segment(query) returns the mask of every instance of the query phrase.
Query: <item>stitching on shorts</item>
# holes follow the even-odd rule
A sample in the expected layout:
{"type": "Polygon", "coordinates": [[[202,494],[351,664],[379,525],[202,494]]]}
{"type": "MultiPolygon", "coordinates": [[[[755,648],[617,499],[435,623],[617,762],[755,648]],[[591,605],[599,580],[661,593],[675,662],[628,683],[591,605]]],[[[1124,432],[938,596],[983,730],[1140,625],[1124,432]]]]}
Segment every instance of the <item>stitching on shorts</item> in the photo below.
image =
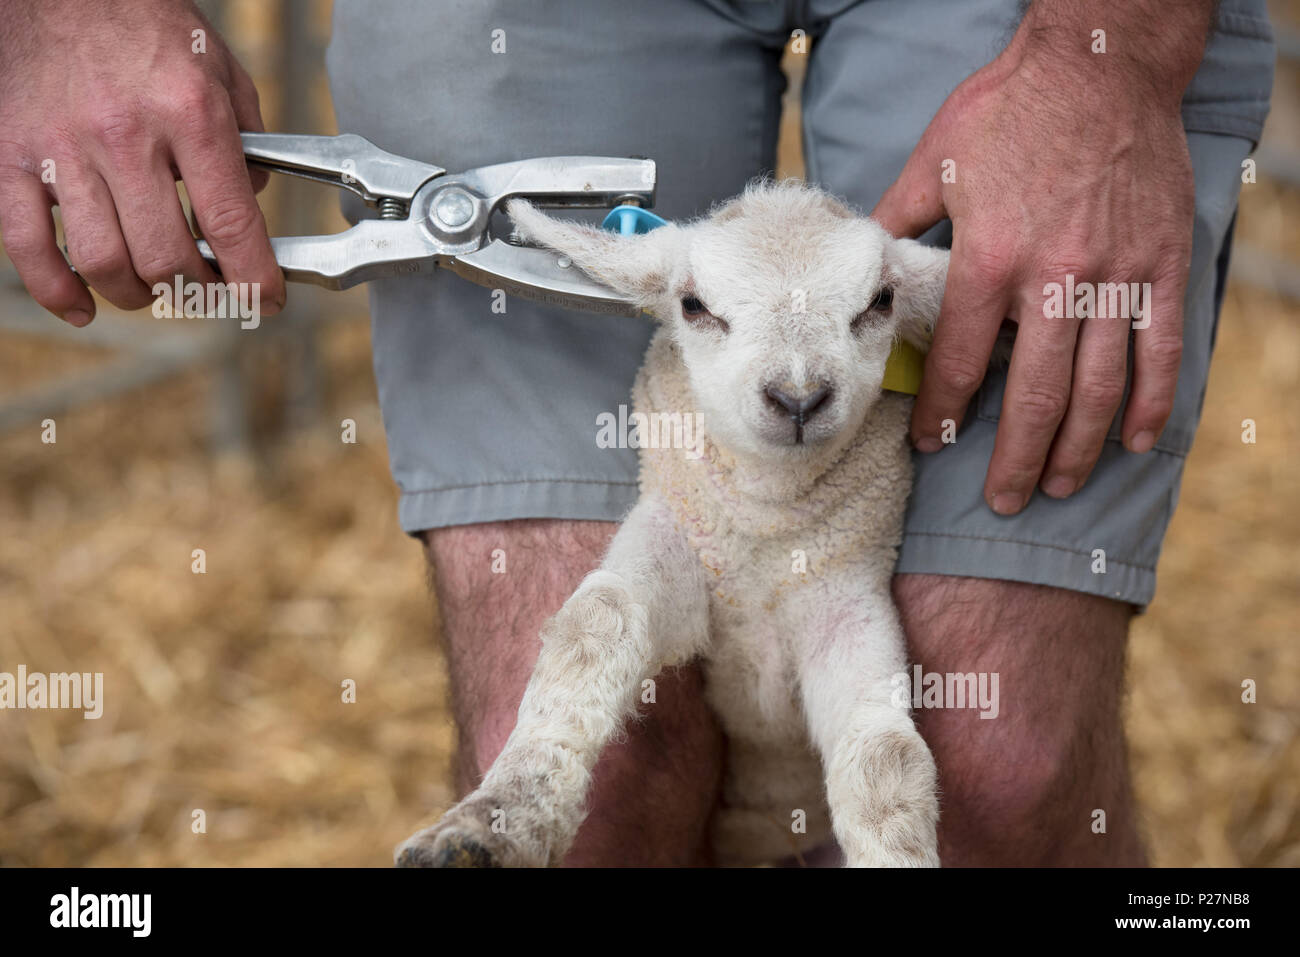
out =
{"type": "Polygon", "coordinates": [[[1256,98],[1245,99],[1241,98],[1226,97],[1219,99],[1194,101],[1184,104],[1183,111],[1194,119],[1206,120],[1212,119],[1234,124],[1253,127],[1262,127],[1262,121],[1256,117],[1214,108],[1226,104],[1234,104],[1246,107],[1256,107],[1261,109],[1267,106],[1270,101],[1256,98]]]}
{"type": "MultiPolygon", "coordinates": [[[[1263,119],[1259,116],[1249,117],[1211,109],[1205,109],[1197,105],[1185,104],[1183,108],[1183,125],[1187,132],[1237,137],[1250,141],[1253,146],[1258,144],[1263,128],[1263,119]]],[[[1266,101],[1254,101],[1260,105],[1260,109],[1253,111],[1259,113],[1267,107],[1266,101]]]]}
{"type": "Polygon", "coordinates": [[[1236,11],[1219,11],[1214,33],[1221,33],[1238,38],[1252,40],[1271,41],[1274,37],[1271,22],[1267,19],[1236,11]]]}
{"type": "MultiPolygon", "coordinates": [[[[916,531],[906,531],[905,536],[918,536],[946,538],[1005,543],[1031,547],[1044,548],[1062,551],[1072,555],[1091,557],[1091,553],[1083,552],[1057,545],[1002,537],[997,537],[916,531]]],[[[1119,560],[1113,560],[1108,557],[1107,562],[1115,565],[1154,573],[1155,566],[1140,565],[1119,560]]]]}
{"type": "MultiPolygon", "coordinates": [[[[1181,450],[1158,441],[1153,447],[1153,450],[1176,458],[1185,461],[1190,453],[1190,442],[1187,450],[1181,450]]],[[[989,416],[977,410],[976,419],[994,424],[1000,424],[1000,417],[989,416]]],[[[1123,446],[1123,438],[1114,438],[1108,435],[1104,441],[1123,446]]]]}
{"type": "Polygon", "coordinates": [[[542,484],[575,484],[626,487],[638,487],[638,482],[590,479],[550,478],[528,478],[530,479],[485,481],[455,485],[450,485],[418,489],[404,489],[402,494],[413,495],[496,486],[542,484]]]}

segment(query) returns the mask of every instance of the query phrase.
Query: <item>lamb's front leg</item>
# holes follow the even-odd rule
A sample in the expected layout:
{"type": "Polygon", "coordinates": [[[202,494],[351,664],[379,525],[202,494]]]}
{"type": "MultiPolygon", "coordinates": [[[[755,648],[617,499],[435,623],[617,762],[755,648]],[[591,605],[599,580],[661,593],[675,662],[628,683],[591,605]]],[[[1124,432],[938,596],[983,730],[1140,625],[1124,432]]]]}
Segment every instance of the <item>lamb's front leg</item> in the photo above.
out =
{"type": "Polygon", "coordinates": [[[861,580],[844,582],[842,591],[832,585],[809,609],[799,668],[802,698],[812,737],[822,757],[833,829],[849,866],[937,866],[937,777],[934,759],[911,719],[910,700],[896,702],[894,675],[906,674],[906,642],[886,583],[864,593],[861,580]]]}
{"type": "Polygon", "coordinates": [[[396,850],[398,866],[544,866],[558,864],[572,843],[585,814],[585,801],[592,770],[604,746],[636,709],[643,681],[665,665],[686,661],[700,650],[707,637],[707,587],[700,565],[661,502],[647,498],[634,509],[619,530],[600,569],[592,573],[542,630],[542,649],[520,706],[517,725],[479,787],[453,808],[437,824],[412,836],[396,850]]]}

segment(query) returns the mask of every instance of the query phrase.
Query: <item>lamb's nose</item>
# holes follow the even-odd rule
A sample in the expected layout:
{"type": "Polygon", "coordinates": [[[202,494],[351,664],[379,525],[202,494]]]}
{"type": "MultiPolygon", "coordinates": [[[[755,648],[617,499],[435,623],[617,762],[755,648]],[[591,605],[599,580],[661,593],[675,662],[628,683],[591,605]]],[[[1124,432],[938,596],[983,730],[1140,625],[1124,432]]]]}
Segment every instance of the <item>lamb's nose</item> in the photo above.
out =
{"type": "Polygon", "coordinates": [[[810,391],[793,394],[775,386],[765,387],[765,394],[772,403],[784,410],[794,419],[801,424],[811,418],[819,408],[823,406],[831,393],[831,389],[824,385],[818,385],[810,391]]]}

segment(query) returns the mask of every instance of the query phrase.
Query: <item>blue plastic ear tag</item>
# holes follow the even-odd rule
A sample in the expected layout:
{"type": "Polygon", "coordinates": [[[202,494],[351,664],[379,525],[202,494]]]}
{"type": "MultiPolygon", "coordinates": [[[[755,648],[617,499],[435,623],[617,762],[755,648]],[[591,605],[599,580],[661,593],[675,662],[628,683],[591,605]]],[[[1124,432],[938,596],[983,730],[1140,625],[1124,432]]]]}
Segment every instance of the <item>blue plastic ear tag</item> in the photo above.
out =
{"type": "Polygon", "coordinates": [[[666,220],[638,206],[623,205],[613,208],[602,223],[602,228],[627,236],[643,233],[667,224],[666,220]]]}
{"type": "MultiPolygon", "coordinates": [[[[919,390],[924,361],[923,355],[911,345],[900,340],[895,343],[887,364],[882,387],[887,390],[915,395],[919,390]]],[[[602,228],[626,236],[645,233],[667,224],[666,220],[640,207],[631,205],[621,205],[612,209],[602,223],[602,228]]]]}

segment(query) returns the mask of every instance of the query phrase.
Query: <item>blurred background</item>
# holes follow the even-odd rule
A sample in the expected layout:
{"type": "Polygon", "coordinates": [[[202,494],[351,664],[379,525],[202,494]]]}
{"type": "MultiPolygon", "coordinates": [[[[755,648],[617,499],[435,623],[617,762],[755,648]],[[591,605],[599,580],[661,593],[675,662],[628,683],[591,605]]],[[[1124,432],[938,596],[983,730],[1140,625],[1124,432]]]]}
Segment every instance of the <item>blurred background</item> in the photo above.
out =
{"type": "MultiPolygon", "coordinates": [[[[106,705],[101,720],[87,722],[78,711],[0,711],[0,865],[390,865],[392,846],[453,800],[449,760],[454,738],[421,549],[400,532],[370,362],[365,294],[291,286],[289,311],[248,335],[230,321],[160,320],[99,305],[99,318],[85,330],[73,330],[34,306],[0,253],[0,672],[104,672],[106,705]],[[57,421],[57,443],[40,441],[45,418],[57,421]],[[340,441],[344,418],[356,421],[356,444],[340,441]],[[192,551],[206,552],[206,574],[191,573],[192,551]],[[356,681],[356,703],[340,700],[345,679],[356,681]],[[206,834],[191,831],[194,810],[205,811],[206,834]]],[[[1259,181],[1243,187],[1234,262],[1203,419],[1161,562],[1156,602],[1133,626],[1127,720],[1144,827],[1155,865],[1300,865],[1300,513],[1300,404],[1300,0],[1271,3],[1280,48],[1273,112],[1259,153],[1259,181]],[[1240,441],[1245,417],[1258,421],[1258,444],[1240,441]],[[1258,683],[1258,704],[1241,703],[1241,682],[1258,683]]],[[[322,56],[329,34],[330,0],[212,0],[201,4],[257,83],[268,130],[334,133],[322,56]]],[[[334,190],[275,176],[260,197],[274,235],[343,229],[334,190]]],[[[779,171],[800,174],[798,96],[802,58],[786,55],[790,79],[779,171]]]]}

